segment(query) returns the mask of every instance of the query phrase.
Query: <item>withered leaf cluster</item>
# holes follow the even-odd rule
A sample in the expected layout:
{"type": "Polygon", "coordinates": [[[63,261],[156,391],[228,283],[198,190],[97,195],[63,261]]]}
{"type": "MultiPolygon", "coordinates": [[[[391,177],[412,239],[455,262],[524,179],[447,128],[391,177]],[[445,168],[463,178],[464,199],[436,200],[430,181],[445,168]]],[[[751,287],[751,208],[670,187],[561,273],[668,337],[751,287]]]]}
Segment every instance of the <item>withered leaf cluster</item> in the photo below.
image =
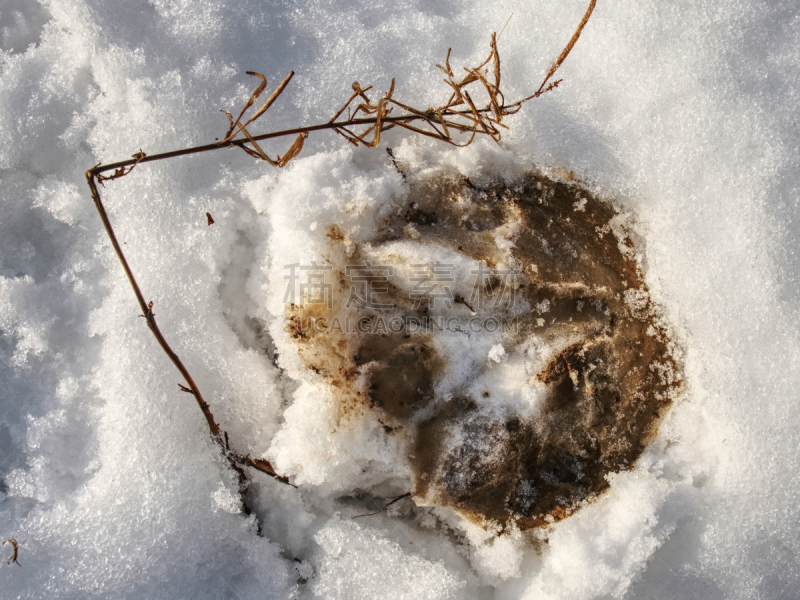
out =
{"type": "MultiPolygon", "coordinates": [[[[445,76],[444,81],[450,89],[449,99],[439,107],[420,110],[394,99],[396,79],[392,79],[388,92],[376,100],[371,99],[368,94],[372,86],[364,88],[357,81],[352,84],[353,93],[326,125],[355,146],[378,147],[382,132],[398,127],[457,146],[468,146],[478,134],[485,134],[496,142],[500,142],[503,117],[516,113],[524,103],[556,88],[562,80],[551,80],[576,43],[596,4],[596,0],[591,0],[589,7],[569,42],[548,71],[538,90],[526,98],[507,104],[501,88],[501,66],[496,33],[491,34],[489,57],[475,68],[464,67],[465,74],[459,78],[450,65],[450,48],[443,66],[436,64],[445,76]],[[485,92],[488,101],[479,107],[476,101],[476,90],[485,92]],[[464,135],[459,139],[454,138],[455,133],[464,135]]],[[[229,111],[222,111],[228,116],[229,127],[219,146],[237,145],[250,155],[263,160],[276,167],[284,167],[300,153],[310,130],[323,128],[318,126],[300,132],[294,142],[284,155],[273,159],[264,152],[247,128],[267,111],[286,88],[294,73],[290,72],[265,102],[245,123],[240,122],[244,115],[255,103],[267,87],[267,78],[260,73],[247,71],[262,80],[234,121],[229,111]]]]}
{"type": "Polygon", "coordinates": [[[250,155],[263,160],[276,167],[284,167],[302,150],[304,139],[308,136],[307,132],[300,133],[291,147],[283,156],[279,156],[274,161],[261,148],[257,142],[250,134],[246,127],[255,121],[266,112],[285,89],[295,73],[291,71],[287,76],[269,97],[263,105],[242,125],[241,120],[245,113],[255,102],[266,88],[267,80],[265,76],[257,72],[248,71],[247,74],[260,78],[261,82],[249,99],[235,121],[233,119],[230,112],[223,110],[229,121],[229,128],[224,138],[218,145],[226,145],[233,141],[240,131],[252,146],[252,149],[242,144],[241,148],[250,155]]]}

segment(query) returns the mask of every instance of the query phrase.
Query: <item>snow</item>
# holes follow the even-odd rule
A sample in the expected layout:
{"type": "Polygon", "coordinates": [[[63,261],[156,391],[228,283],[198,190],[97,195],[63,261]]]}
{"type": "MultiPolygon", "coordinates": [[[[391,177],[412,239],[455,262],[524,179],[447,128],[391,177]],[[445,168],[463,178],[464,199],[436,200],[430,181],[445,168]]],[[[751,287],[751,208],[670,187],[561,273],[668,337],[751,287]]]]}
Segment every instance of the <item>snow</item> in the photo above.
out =
{"type": "MultiPolygon", "coordinates": [[[[405,169],[422,177],[442,167],[480,181],[512,180],[533,164],[556,175],[571,172],[625,213],[652,298],[661,307],[683,369],[684,388],[633,470],[611,475],[611,489],[567,518],[539,531],[488,532],[445,508],[414,509],[408,497],[371,516],[410,488],[403,446],[369,418],[340,421],[334,397],[309,374],[283,327],[286,264],[314,261],[329,252],[326,224],[336,222],[352,244],[375,237],[377,219],[407,188],[383,149],[354,149],[331,133],[311,134],[300,158],[281,172],[232,149],[141,166],[102,193],[125,253],[165,335],[188,368],[239,452],[269,459],[301,487],[297,490],[255,474],[248,516],[238,500],[237,485],[193,400],[177,388],[180,377],[149,333],[91,202],[82,172],[96,164],[214,141],[228,126],[219,109],[236,110],[254,88],[246,70],[262,71],[272,84],[297,73],[286,93],[260,122],[264,131],[327,121],[350,94],[352,80],[384,90],[397,77],[396,96],[420,106],[438,106],[446,92],[436,65],[452,46],[452,65],[477,64],[486,57],[489,36],[514,15],[499,40],[507,97],[531,93],[585,11],[583,0],[527,2],[267,2],[256,0],[156,0],[122,3],[105,0],[8,0],[0,6],[0,499],[0,537],[18,540],[20,566],[3,564],[3,597],[16,598],[687,598],[791,598],[800,590],[800,516],[798,286],[798,236],[800,15],[794,2],[674,2],[602,0],[559,75],[565,82],[512,117],[501,148],[483,140],[461,150],[392,132],[382,137],[405,169]]],[[[492,388],[498,410],[535,410],[539,397],[519,391],[527,357],[495,335],[460,349],[454,335],[443,335],[440,349],[470,358],[442,381],[442,394],[474,364],[484,370],[474,389],[492,388]]],[[[411,261],[432,257],[466,273],[475,266],[444,247],[422,257],[411,228],[391,250],[411,261]]],[[[625,294],[632,309],[643,308],[640,294],[625,294]]],[[[263,145],[274,156],[287,146],[278,141],[263,145]]],[[[535,307],[544,326],[551,303],[535,307]]]]}
{"type": "Polygon", "coordinates": [[[424,555],[411,553],[404,549],[414,543],[402,536],[399,541],[393,540],[383,532],[361,527],[352,521],[342,521],[334,517],[315,537],[323,553],[322,569],[319,573],[320,583],[315,591],[322,598],[341,599],[357,598],[366,600],[373,597],[377,589],[382,591],[381,596],[392,599],[417,598],[423,592],[427,598],[438,599],[463,597],[463,592],[466,582],[459,579],[440,562],[427,559],[424,555]]]}

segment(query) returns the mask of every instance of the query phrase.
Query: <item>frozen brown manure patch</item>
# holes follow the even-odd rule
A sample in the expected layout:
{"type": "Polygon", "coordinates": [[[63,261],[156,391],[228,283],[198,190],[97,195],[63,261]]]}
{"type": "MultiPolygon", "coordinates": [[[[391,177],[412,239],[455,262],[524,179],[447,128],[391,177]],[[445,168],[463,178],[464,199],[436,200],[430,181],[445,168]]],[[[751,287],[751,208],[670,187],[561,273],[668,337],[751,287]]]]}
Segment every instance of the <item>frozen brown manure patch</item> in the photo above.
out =
{"type": "Polygon", "coordinates": [[[631,468],[655,432],[658,419],[677,392],[680,378],[667,333],[649,295],[632,244],[614,208],[577,184],[553,180],[541,174],[530,174],[510,188],[500,184],[478,187],[466,179],[441,177],[411,181],[407,198],[377,218],[377,232],[370,240],[354,242],[335,224],[328,227],[330,254],[323,259],[331,267],[338,297],[331,305],[309,304],[287,309],[287,325],[308,368],[340,398],[340,420],[378,418],[386,434],[404,442],[413,476],[413,498],[418,505],[450,507],[481,526],[535,528],[565,517],[608,488],[607,474],[631,468]],[[323,315],[334,326],[322,331],[301,324],[323,315]],[[370,287],[369,302],[359,302],[354,280],[370,287]],[[384,269],[370,284],[362,275],[384,269]],[[419,270],[427,263],[428,280],[419,270]]]}

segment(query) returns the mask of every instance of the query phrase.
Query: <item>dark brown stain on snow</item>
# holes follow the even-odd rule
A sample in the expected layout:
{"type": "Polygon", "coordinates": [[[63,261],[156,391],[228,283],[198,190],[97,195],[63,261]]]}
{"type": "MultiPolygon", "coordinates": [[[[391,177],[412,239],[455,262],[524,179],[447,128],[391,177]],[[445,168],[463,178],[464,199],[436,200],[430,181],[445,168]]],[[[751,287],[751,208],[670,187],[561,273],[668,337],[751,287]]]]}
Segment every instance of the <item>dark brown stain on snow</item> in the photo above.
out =
{"type": "MultiPolygon", "coordinates": [[[[342,314],[343,305],[290,307],[286,323],[309,369],[323,377],[338,391],[342,419],[362,417],[367,410],[376,415],[387,434],[405,437],[414,478],[414,497],[417,503],[450,507],[479,524],[504,528],[512,523],[523,529],[541,526],[568,516],[608,487],[607,474],[631,468],[656,430],[657,421],[681,385],[679,369],[672,356],[670,340],[649,297],[630,239],[616,222],[616,210],[578,184],[532,174],[512,188],[499,184],[478,188],[469,181],[445,178],[411,181],[407,208],[382,220],[379,233],[370,243],[372,249],[401,238],[439,244],[493,267],[511,254],[519,269],[517,293],[536,309],[519,316],[517,332],[503,343],[521,344],[533,336],[546,340],[580,340],[567,344],[534,378],[547,387],[547,395],[535,418],[490,410],[491,389],[473,398],[466,390],[447,399],[437,398],[434,389],[448,366],[436,350],[431,333],[386,333],[363,335],[346,330],[318,332],[297,326],[306,318],[342,314]],[[497,237],[512,241],[511,250],[498,248],[497,237]],[[637,301],[626,303],[626,294],[637,301]]],[[[390,315],[423,320],[428,314],[389,282],[376,301],[395,304],[390,315]]],[[[332,245],[349,244],[348,261],[359,262],[360,251],[335,224],[327,230],[332,245]]],[[[452,310],[467,316],[477,311],[461,297],[452,310]]],[[[352,310],[353,318],[377,318],[381,311],[352,310]]],[[[477,309],[478,316],[504,316],[503,309],[477,309]]],[[[347,298],[343,274],[337,274],[340,296],[347,298]]]]}

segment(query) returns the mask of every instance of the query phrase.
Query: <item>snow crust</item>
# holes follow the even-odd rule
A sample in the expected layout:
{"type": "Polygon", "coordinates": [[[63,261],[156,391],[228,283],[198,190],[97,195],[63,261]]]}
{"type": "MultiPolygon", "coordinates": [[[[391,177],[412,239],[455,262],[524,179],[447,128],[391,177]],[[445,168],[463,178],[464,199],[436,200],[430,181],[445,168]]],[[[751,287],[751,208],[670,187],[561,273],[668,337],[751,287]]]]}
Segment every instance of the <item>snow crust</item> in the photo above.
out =
{"type": "MultiPolygon", "coordinates": [[[[485,531],[444,509],[413,510],[406,498],[373,516],[409,477],[398,450],[374,422],[355,422],[336,432],[332,401],[301,376],[301,359],[284,350],[276,367],[272,353],[290,347],[282,327],[285,263],[306,262],[323,251],[325,224],[336,221],[347,235],[369,237],[382,208],[405,189],[384,150],[354,149],[332,134],[312,134],[301,157],[280,173],[232,150],[140,166],[129,177],[108,184],[103,196],[129,261],[161,325],[240,451],[269,458],[292,476],[300,491],[255,476],[252,516],[243,514],[235,479],[208,435],[205,422],[144,324],[87,193],[83,172],[94,164],[214,141],[228,125],[218,110],[240,108],[254,86],[245,70],[261,70],[273,84],[293,69],[298,75],[261,124],[272,130],[329,120],[356,81],[385,90],[396,76],[398,97],[419,106],[438,105],[446,93],[435,66],[452,46],[452,64],[478,64],[487,54],[489,35],[514,15],[499,42],[508,97],[531,93],[585,11],[585,2],[270,2],[251,0],[156,0],[122,3],[105,0],[8,0],[0,9],[0,524],[0,537],[18,540],[20,566],[3,564],[3,597],[59,598],[790,598],[800,587],[798,281],[798,231],[800,17],[795,3],[602,1],[564,67],[561,87],[512,116],[502,149],[483,141],[459,150],[390,132],[384,138],[405,168],[417,172],[447,166],[475,181],[513,178],[531,165],[575,175],[615,203],[632,225],[650,293],[662,308],[681,352],[685,388],[634,470],[610,476],[611,490],[563,521],[534,533],[485,531]]],[[[512,380],[517,363],[512,349],[488,342],[477,351],[501,381],[512,380]]]]}

